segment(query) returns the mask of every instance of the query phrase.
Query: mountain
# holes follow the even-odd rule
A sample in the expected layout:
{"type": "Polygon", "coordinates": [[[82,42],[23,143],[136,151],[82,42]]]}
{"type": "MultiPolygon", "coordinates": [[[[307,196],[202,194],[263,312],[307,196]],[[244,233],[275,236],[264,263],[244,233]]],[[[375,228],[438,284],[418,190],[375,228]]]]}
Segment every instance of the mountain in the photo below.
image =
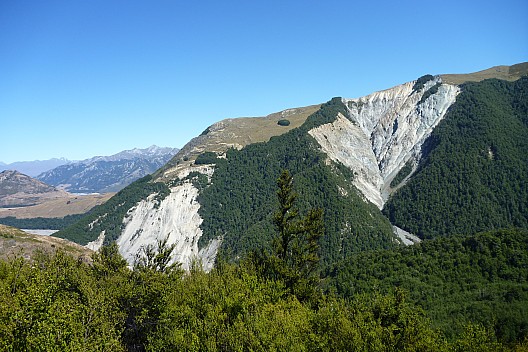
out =
{"type": "Polygon", "coordinates": [[[424,155],[408,182],[385,204],[384,212],[394,224],[423,238],[431,238],[447,234],[476,232],[500,228],[515,227],[528,228],[528,78],[524,77],[514,82],[487,80],[477,83],[469,83],[463,86],[463,90],[450,110],[447,118],[433,132],[424,147],[424,155]]]}
{"type": "Polygon", "coordinates": [[[301,214],[314,207],[323,207],[326,234],[320,241],[322,265],[331,265],[367,249],[392,248],[431,237],[511,226],[527,227],[526,166],[528,162],[526,107],[528,86],[527,65],[521,64],[500,70],[499,80],[478,74],[454,78],[448,75],[426,75],[410,82],[360,98],[334,98],[323,104],[287,110],[260,118],[230,119],[216,123],[192,140],[171,160],[154,174],[136,181],[78,223],[56,234],[83,244],[117,242],[124,257],[131,263],[139,249],[164,237],[177,247],[173,260],[182,262],[186,269],[194,258],[201,259],[205,268],[210,270],[218,253],[225,257],[238,258],[254,248],[267,248],[274,233],[273,214],[276,210],[276,181],[282,169],[290,169],[299,198],[297,206],[301,214]]]}
{"type": "Polygon", "coordinates": [[[0,207],[19,207],[33,205],[42,202],[43,200],[63,197],[66,193],[29,176],[13,170],[7,170],[0,173],[0,207]]]}
{"type": "Polygon", "coordinates": [[[495,78],[500,80],[513,81],[517,80],[523,76],[525,76],[528,70],[528,62],[517,64],[510,66],[497,66],[477,72],[468,74],[445,74],[441,75],[442,80],[446,83],[459,85],[468,82],[479,82],[486,79],[491,79],[495,78]]]}
{"type": "Polygon", "coordinates": [[[148,174],[152,173],[162,166],[178,152],[178,149],[172,148],[162,148],[154,146],[144,149],[135,149],[123,151],[111,156],[99,156],[81,161],[60,166],[44,173],[40,174],[37,178],[42,181],[68,191],[76,193],[99,193],[116,192],[123,188],[132,182],[148,174]]]}
{"type": "Polygon", "coordinates": [[[34,177],[42,173],[62,165],[69,163],[68,159],[62,158],[54,158],[47,160],[24,161],[7,164],[0,162],[0,171],[9,170],[16,170],[20,172],[29,176],[34,177]]]}

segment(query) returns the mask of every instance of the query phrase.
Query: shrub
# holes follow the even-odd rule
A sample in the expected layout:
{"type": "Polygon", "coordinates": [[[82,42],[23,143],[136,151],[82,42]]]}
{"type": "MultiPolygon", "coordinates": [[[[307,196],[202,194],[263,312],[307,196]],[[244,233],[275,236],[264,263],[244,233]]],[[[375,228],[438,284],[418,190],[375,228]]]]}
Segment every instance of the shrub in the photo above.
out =
{"type": "Polygon", "coordinates": [[[201,154],[196,158],[195,163],[196,165],[211,164],[215,164],[218,160],[217,155],[213,152],[205,152],[201,154]]]}

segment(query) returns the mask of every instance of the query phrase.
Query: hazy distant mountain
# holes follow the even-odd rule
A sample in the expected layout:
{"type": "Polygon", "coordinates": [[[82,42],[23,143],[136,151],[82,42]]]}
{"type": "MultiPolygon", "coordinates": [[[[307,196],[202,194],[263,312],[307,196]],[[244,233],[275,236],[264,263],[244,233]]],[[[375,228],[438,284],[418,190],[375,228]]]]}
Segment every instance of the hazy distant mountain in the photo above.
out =
{"type": "Polygon", "coordinates": [[[134,181],[144,176],[152,173],[161,167],[177,153],[179,149],[173,148],[165,148],[154,146],[144,149],[135,149],[123,151],[114,155],[108,156],[97,156],[89,159],[60,166],[52,170],[40,174],[37,178],[42,181],[49,184],[68,191],[76,193],[102,193],[118,191],[134,181]]]}
{"type": "Polygon", "coordinates": [[[55,158],[47,160],[21,161],[8,164],[0,162],[0,171],[9,170],[15,170],[32,177],[34,177],[42,173],[62,165],[69,163],[70,161],[64,158],[55,158]]]}

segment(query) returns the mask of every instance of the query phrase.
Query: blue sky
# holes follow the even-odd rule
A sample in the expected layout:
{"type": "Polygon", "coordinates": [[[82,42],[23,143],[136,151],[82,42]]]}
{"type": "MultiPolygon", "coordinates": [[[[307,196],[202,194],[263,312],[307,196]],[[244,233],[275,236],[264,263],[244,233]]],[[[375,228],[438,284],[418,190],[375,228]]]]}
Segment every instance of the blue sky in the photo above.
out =
{"type": "Polygon", "coordinates": [[[0,161],[7,162],[65,157],[74,161],[98,155],[108,155],[127,149],[152,145],[181,147],[211,124],[225,118],[247,116],[261,116],[288,108],[325,102],[334,96],[358,97],[430,74],[472,72],[498,65],[508,65],[528,61],[528,4],[527,0],[481,1],[448,0],[440,1],[249,1],[149,1],[75,0],[53,1],[0,0],[0,161]]]}

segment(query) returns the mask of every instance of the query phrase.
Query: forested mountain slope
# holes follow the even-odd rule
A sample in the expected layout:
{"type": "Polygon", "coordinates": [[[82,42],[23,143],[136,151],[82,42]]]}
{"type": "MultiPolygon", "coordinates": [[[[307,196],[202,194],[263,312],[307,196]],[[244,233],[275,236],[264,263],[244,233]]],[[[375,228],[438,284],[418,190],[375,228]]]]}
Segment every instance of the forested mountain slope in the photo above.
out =
{"type": "Polygon", "coordinates": [[[463,85],[461,93],[443,121],[435,129],[423,149],[424,157],[408,183],[392,195],[384,210],[392,223],[423,238],[459,233],[468,233],[510,226],[528,227],[528,76],[513,82],[492,79],[463,85]]]}
{"type": "Polygon", "coordinates": [[[203,218],[201,242],[206,245],[210,239],[223,238],[222,248],[231,256],[239,256],[247,250],[264,246],[270,242],[270,236],[274,232],[272,216],[277,209],[275,196],[276,180],[283,169],[287,169],[292,173],[301,204],[299,206],[301,212],[314,207],[319,207],[325,210],[324,218],[326,229],[326,235],[321,242],[323,262],[331,262],[346,257],[350,252],[372,248],[384,248],[394,246],[394,241],[390,224],[373,204],[364,201],[353,184],[354,175],[352,171],[341,164],[331,162],[324,153],[319,150],[319,145],[308,133],[312,128],[334,121],[339,114],[346,114],[346,108],[341,99],[335,98],[324,105],[299,128],[277,137],[273,137],[269,142],[252,144],[240,150],[229,150],[225,159],[215,159],[215,170],[210,181],[198,185],[202,190],[197,199],[200,204],[199,214],[203,218]]]}
{"type": "Polygon", "coordinates": [[[309,117],[302,127],[292,130],[267,142],[251,144],[240,150],[230,149],[223,159],[213,154],[203,154],[196,159],[195,164],[187,173],[167,185],[161,182],[149,183],[149,188],[145,188],[146,180],[141,180],[119,193],[103,207],[95,209],[90,217],[59,235],[85,243],[96,238],[103,230],[106,242],[117,240],[128,257],[145,244],[145,238],[153,239],[157,236],[177,235],[176,239],[169,238],[179,245],[175,257],[188,264],[194,255],[199,255],[200,249],[207,248],[212,242],[216,247],[221,242],[223,251],[231,257],[240,256],[248,250],[267,244],[273,231],[271,216],[276,209],[275,198],[276,180],[282,169],[290,169],[294,175],[296,188],[304,202],[300,206],[301,210],[317,206],[325,208],[325,221],[328,234],[321,245],[323,261],[330,263],[345,257],[347,253],[368,248],[386,248],[395,245],[390,223],[375,206],[362,200],[352,183],[353,173],[343,165],[329,162],[306,131],[316,126],[333,121],[339,113],[346,113],[346,109],[341,100],[336,98],[326,104],[317,112],[309,117]],[[154,193],[153,185],[158,185],[158,192],[154,193]]]}
{"type": "Polygon", "coordinates": [[[526,137],[526,79],[510,82],[491,80],[459,86],[443,83],[440,76],[426,75],[414,81],[358,99],[335,98],[321,106],[293,109],[258,119],[228,120],[213,125],[192,141],[166,165],[151,177],[145,178],[124,189],[104,206],[94,209],[88,217],[57,235],[85,244],[95,241],[99,244],[117,241],[121,253],[131,264],[141,248],[165,237],[177,247],[173,259],[182,263],[186,269],[195,258],[201,259],[209,271],[219,252],[231,259],[239,258],[252,249],[266,246],[273,230],[272,214],[276,209],[275,182],[282,169],[290,169],[299,196],[301,212],[314,207],[324,207],[325,236],[321,240],[322,264],[330,265],[358,251],[398,246],[400,242],[392,233],[391,223],[427,238],[440,234],[462,232],[467,233],[512,225],[526,227],[526,137]]]}
{"type": "Polygon", "coordinates": [[[397,287],[409,293],[409,299],[412,303],[423,307],[433,322],[451,337],[460,333],[467,322],[477,322],[492,327],[499,339],[510,342],[522,339],[528,335],[528,229],[511,229],[461,236],[441,237],[411,246],[392,250],[370,251],[353,254],[330,270],[327,284],[344,297],[351,297],[358,294],[390,293],[397,287]]]}

